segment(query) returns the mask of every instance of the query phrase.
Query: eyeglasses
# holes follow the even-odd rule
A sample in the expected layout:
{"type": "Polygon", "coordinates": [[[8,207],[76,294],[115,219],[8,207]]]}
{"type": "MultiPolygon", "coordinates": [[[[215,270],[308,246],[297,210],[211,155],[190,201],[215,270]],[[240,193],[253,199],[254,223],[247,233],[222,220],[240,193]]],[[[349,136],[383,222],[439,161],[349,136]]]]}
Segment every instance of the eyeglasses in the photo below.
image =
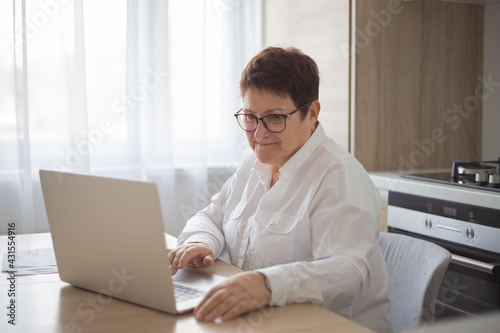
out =
{"type": "Polygon", "coordinates": [[[255,132],[258,126],[258,122],[261,121],[266,129],[270,132],[275,133],[279,133],[284,131],[286,127],[286,119],[290,116],[297,112],[311,103],[312,102],[308,102],[293,111],[287,114],[270,114],[260,118],[250,114],[240,113],[243,109],[241,109],[236,113],[234,115],[236,118],[240,127],[247,132],[255,132]]]}

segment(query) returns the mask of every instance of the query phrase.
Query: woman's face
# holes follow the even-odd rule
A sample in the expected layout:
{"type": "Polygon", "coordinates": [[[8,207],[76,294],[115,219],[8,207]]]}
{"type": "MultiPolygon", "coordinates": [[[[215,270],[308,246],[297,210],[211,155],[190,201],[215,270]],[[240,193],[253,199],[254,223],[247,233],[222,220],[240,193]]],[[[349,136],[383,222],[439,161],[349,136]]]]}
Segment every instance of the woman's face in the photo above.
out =
{"type": "MultiPolygon", "coordinates": [[[[298,151],[311,135],[318,117],[320,106],[318,101],[314,101],[307,107],[310,110],[305,118],[302,120],[300,111],[293,114],[286,119],[286,127],[284,131],[279,133],[273,133],[268,131],[260,120],[256,132],[246,132],[248,142],[250,146],[255,153],[260,162],[271,165],[276,169],[281,168],[288,160],[292,156],[298,151]]],[[[292,99],[288,96],[285,98],[270,92],[250,87],[245,93],[243,97],[243,108],[242,112],[254,115],[260,118],[270,114],[288,114],[297,108],[292,99]]]]}

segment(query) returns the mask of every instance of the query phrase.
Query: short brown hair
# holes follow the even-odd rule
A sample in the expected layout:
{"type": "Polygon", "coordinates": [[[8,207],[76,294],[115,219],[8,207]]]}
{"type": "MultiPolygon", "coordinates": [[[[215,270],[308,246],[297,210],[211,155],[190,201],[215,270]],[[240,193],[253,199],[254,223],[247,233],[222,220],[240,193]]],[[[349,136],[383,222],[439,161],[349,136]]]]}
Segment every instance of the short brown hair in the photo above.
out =
{"type": "MultiPolygon", "coordinates": [[[[317,65],[312,58],[295,48],[268,47],[252,58],[243,71],[240,82],[240,90],[242,98],[249,87],[269,91],[283,97],[289,96],[294,102],[297,107],[318,99],[319,93],[319,71],[317,65]]],[[[308,108],[301,109],[303,117],[307,114],[308,108]]]]}

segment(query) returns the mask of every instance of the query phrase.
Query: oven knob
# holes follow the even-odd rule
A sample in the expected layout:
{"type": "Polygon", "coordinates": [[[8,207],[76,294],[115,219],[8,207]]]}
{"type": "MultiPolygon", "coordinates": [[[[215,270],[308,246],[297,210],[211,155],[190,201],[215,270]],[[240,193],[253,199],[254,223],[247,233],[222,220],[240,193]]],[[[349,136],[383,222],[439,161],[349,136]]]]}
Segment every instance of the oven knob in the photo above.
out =
{"type": "Polygon", "coordinates": [[[425,226],[427,229],[431,229],[432,227],[432,220],[428,219],[426,219],[425,222],[425,226]]]}
{"type": "Polygon", "coordinates": [[[474,230],[470,227],[466,230],[466,234],[467,238],[471,239],[474,238],[474,230]]]}

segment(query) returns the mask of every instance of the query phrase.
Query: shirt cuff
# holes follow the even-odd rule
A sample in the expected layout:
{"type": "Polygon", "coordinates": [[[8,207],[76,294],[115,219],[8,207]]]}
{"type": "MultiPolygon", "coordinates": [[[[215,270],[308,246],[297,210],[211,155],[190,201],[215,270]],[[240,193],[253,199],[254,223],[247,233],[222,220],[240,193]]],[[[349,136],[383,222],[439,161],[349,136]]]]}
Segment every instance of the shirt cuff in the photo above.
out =
{"type": "Polygon", "coordinates": [[[255,270],[265,275],[268,287],[271,291],[271,299],[268,305],[275,306],[283,306],[288,304],[288,298],[287,294],[291,292],[290,288],[294,288],[295,283],[293,277],[285,270],[280,267],[275,266],[271,267],[255,270]]]}

